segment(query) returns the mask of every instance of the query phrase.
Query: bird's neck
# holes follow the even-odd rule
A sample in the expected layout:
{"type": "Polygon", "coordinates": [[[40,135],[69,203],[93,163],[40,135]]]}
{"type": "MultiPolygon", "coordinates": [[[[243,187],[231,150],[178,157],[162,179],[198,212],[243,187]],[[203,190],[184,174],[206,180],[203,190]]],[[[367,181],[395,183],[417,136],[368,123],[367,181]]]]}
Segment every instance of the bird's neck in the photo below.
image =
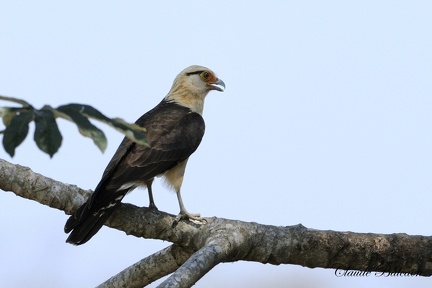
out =
{"type": "Polygon", "coordinates": [[[168,101],[171,101],[181,106],[187,107],[188,108],[192,111],[202,115],[203,111],[205,96],[207,95],[203,95],[196,93],[178,93],[180,91],[176,91],[177,93],[170,93],[164,98],[168,101]]]}

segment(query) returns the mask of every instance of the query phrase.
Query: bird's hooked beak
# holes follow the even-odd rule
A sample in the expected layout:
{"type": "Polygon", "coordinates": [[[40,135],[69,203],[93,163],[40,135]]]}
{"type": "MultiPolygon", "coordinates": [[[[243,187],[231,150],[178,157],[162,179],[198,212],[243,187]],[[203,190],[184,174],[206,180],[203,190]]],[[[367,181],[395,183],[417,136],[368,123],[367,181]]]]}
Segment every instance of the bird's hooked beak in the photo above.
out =
{"type": "Polygon", "coordinates": [[[208,85],[210,88],[210,90],[216,90],[222,92],[223,92],[225,88],[225,83],[220,79],[216,79],[216,81],[214,82],[209,83],[208,85]]]}

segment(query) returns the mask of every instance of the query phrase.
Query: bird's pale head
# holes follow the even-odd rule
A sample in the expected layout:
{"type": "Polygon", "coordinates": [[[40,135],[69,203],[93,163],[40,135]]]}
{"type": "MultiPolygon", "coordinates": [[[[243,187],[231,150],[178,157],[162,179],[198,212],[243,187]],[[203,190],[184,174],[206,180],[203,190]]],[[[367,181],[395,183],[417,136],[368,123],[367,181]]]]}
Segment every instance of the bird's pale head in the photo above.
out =
{"type": "Polygon", "coordinates": [[[211,90],[224,91],[225,85],[223,81],[217,77],[213,71],[203,66],[193,65],[183,70],[175,79],[171,89],[166,98],[168,100],[173,101],[183,106],[189,107],[193,111],[202,114],[203,106],[205,97],[211,90]]]}

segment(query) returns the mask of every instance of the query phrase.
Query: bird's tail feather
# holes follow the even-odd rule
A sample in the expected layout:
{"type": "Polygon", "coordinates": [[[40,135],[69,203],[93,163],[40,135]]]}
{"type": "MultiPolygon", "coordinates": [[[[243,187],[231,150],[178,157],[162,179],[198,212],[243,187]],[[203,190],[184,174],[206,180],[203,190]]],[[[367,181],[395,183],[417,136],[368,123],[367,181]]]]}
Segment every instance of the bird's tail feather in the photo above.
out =
{"type": "Polygon", "coordinates": [[[66,241],[67,242],[76,245],[80,245],[85,243],[99,231],[106,221],[111,215],[114,211],[117,205],[115,205],[106,209],[102,209],[97,212],[92,212],[85,203],[83,206],[78,209],[76,213],[69,218],[66,223],[64,229],[66,233],[71,232],[66,241]]]}

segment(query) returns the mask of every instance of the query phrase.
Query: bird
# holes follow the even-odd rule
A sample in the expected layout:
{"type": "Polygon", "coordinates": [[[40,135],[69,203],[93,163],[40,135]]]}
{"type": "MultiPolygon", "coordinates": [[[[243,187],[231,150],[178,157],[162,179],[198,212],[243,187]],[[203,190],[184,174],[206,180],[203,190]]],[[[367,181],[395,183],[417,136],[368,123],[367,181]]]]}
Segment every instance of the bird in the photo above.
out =
{"type": "Polygon", "coordinates": [[[193,65],[180,72],[174,80],[171,88],[161,102],[138,119],[135,123],[146,129],[146,134],[149,146],[138,144],[126,137],[122,141],[103,173],[100,181],[89,198],[67,221],[64,228],[65,233],[70,233],[66,242],[76,245],[84,244],[94,236],[112,214],[127,193],[138,187],[146,187],[149,195],[149,208],[157,209],[153,199],[152,184],[155,177],[162,177],[171,189],[176,192],[180,208],[179,219],[202,220],[199,214],[189,213],[185,207],[180,192],[187,162],[191,154],[195,152],[202,140],[205,129],[205,123],[202,116],[206,95],[213,90],[223,92],[226,84],[211,70],[203,66],[193,65]]]}

